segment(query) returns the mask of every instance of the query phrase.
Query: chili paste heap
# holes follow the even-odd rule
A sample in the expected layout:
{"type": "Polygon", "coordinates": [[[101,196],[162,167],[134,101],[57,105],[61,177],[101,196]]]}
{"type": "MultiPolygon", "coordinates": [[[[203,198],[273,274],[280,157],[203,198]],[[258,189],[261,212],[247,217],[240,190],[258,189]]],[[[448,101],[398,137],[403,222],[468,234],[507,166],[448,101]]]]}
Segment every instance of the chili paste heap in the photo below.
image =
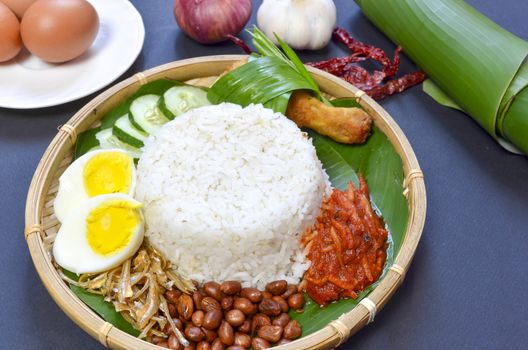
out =
{"type": "Polygon", "coordinates": [[[386,259],[388,233],[382,218],[377,215],[370,202],[368,188],[364,178],[360,177],[360,185],[358,190],[350,182],[346,191],[334,189],[331,195],[323,203],[320,214],[313,227],[302,236],[301,243],[306,246],[308,258],[311,262],[311,266],[304,276],[305,289],[312,299],[320,305],[324,305],[342,298],[357,298],[357,292],[361,291],[377,280],[381,275],[386,259]]]}

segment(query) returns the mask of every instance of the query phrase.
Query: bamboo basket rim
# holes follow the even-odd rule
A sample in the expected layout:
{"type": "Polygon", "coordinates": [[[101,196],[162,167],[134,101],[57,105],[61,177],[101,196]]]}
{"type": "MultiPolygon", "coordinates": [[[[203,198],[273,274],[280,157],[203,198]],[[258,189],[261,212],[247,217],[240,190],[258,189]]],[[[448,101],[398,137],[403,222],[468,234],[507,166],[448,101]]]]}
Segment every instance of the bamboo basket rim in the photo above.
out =
{"type": "MultiPolygon", "coordinates": [[[[46,247],[46,228],[43,223],[46,198],[52,182],[62,162],[66,161],[79,133],[88,129],[106,113],[148,81],[169,77],[184,80],[216,76],[228,66],[236,61],[248,57],[244,55],[220,55],[198,57],[168,63],[139,73],[109,88],[94,98],[83,107],[64,125],[58,128],[58,132],[46,150],[38,165],[29,188],[26,203],[25,220],[26,226],[24,233],[33,262],[41,280],[52,297],[62,310],[79,326],[105,346],[115,349],[154,349],[158,347],[123,332],[101,318],[77,297],[73,293],[63,281],[54,267],[46,247]],[[192,72],[198,69],[203,74],[199,76],[192,72]]],[[[404,194],[407,198],[409,214],[406,230],[400,250],[396,256],[393,264],[374,290],[354,308],[318,331],[288,344],[277,347],[278,350],[309,349],[324,349],[335,348],[364,326],[374,320],[374,316],[381,310],[402,282],[413,258],[424,227],[426,212],[426,195],[424,177],[414,152],[404,133],[393,119],[382,107],[360,90],[337,77],[312,67],[308,67],[322,90],[330,93],[336,97],[355,97],[358,102],[373,118],[375,123],[387,136],[402,160],[404,172],[404,194]]]]}

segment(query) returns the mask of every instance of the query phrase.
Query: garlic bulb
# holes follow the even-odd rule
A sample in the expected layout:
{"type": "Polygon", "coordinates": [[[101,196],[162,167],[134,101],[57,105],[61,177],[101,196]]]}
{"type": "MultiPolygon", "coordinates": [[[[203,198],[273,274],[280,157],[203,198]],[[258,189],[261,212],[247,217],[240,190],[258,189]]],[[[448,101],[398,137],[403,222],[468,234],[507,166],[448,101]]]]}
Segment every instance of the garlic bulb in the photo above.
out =
{"type": "Polygon", "coordinates": [[[297,49],[307,49],[314,50],[322,48],[328,44],[331,38],[332,31],[336,24],[336,8],[332,0],[264,0],[257,13],[257,22],[260,29],[272,40],[276,43],[275,33],[291,47],[297,49]]]}

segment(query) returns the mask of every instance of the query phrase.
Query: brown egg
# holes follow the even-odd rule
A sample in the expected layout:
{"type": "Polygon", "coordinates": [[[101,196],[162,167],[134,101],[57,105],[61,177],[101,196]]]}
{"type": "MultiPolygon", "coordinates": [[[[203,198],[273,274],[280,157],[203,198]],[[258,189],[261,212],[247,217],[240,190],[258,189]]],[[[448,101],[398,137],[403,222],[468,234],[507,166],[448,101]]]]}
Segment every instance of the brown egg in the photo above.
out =
{"type": "Polygon", "coordinates": [[[24,44],[31,53],[48,62],[57,63],[69,61],[82,55],[92,44],[97,34],[99,27],[99,21],[97,13],[93,6],[85,0],[37,0],[25,13],[21,23],[21,36],[24,44]]]}
{"type": "Polygon", "coordinates": [[[7,6],[0,2],[0,62],[8,61],[16,56],[20,52],[21,48],[20,27],[20,23],[15,15],[7,6]]]}
{"type": "Polygon", "coordinates": [[[37,0],[2,0],[3,3],[10,8],[19,19],[22,19],[23,15],[30,5],[31,5],[37,0]]]}

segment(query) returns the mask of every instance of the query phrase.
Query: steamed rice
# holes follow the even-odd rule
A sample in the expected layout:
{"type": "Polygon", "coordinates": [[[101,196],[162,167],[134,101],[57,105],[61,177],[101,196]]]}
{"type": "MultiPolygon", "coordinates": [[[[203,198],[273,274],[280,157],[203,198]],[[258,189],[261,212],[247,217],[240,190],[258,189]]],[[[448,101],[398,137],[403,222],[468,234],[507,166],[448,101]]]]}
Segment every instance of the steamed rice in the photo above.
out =
{"type": "Polygon", "coordinates": [[[330,192],[328,178],[309,139],[294,123],[281,114],[265,108],[261,105],[253,105],[243,108],[237,105],[225,103],[192,110],[168,123],[146,140],[137,171],[138,178],[136,198],[143,202],[146,225],[146,236],[151,244],[176,266],[179,273],[200,282],[210,281],[239,280],[246,286],[264,287],[267,282],[283,279],[296,284],[309,266],[299,245],[299,238],[302,232],[314,223],[323,199],[330,192]]]}

